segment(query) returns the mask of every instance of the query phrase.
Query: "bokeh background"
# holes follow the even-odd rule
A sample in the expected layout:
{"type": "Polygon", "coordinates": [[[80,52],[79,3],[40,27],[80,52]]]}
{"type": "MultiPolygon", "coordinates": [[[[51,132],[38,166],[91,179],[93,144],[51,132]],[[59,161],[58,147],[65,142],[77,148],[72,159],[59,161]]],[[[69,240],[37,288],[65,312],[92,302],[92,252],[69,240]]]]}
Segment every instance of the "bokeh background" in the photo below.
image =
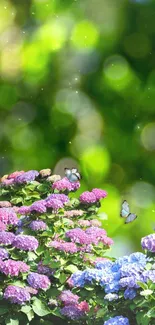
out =
{"type": "Polygon", "coordinates": [[[42,169],[48,167],[52,168],[53,172],[63,174],[63,167],[78,166],[83,176],[81,189],[78,194],[84,190],[94,187],[105,188],[108,192],[108,198],[104,200],[100,213],[100,218],[109,235],[114,238],[115,244],[111,254],[119,255],[136,250],[140,250],[140,238],[153,231],[155,220],[155,41],[155,0],[9,0],[0,0],[0,7],[0,169],[0,176],[16,170],[42,169]],[[125,225],[120,217],[120,204],[123,199],[128,199],[132,212],[137,213],[138,219],[129,225],[125,225]]]}

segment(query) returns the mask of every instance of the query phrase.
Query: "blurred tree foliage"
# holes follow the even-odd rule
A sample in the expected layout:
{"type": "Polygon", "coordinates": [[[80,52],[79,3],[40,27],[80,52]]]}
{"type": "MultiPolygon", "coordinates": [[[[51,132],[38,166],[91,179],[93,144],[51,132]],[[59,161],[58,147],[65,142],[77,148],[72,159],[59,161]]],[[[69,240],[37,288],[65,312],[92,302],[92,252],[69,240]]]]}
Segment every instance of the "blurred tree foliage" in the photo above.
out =
{"type": "Polygon", "coordinates": [[[14,0],[0,0],[0,70],[1,74],[0,85],[0,175],[17,170],[39,169],[50,167],[56,172],[62,173],[63,167],[67,166],[78,165],[83,175],[82,190],[96,186],[108,189],[109,195],[103,206],[104,215],[101,208],[101,218],[110,235],[116,235],[116,248],[119,255],[129,250],[140,249],[140,238],[152,231],[153,223],[155,216],[155,136],[155,0],[14,0]],[[139,218],[130,225],[124,226],[119,217],[121,199],[129,199],[132,211],[138,214],[139,218]]]}

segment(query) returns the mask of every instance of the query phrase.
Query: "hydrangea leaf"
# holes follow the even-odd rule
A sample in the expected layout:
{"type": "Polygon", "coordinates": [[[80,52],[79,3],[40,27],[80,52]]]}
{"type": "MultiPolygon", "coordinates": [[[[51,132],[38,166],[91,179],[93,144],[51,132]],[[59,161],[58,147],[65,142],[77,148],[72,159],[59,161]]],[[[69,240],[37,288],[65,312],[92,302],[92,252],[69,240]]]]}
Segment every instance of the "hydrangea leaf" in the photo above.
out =
{"type": "Polygon", "coordinates": [[[40,299],[36,298],[35,299],[32,306],[34,313],[38,315],[39,316],[45,316],[51,313],[51,311],[40,299]]]}

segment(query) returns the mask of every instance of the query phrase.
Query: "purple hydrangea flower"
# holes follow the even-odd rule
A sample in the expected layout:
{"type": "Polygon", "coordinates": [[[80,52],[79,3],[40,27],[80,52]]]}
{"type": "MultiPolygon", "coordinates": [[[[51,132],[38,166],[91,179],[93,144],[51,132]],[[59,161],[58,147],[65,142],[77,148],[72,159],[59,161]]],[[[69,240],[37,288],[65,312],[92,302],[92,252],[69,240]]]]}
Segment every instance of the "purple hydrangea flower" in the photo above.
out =
{"type": "Polygon", "coordinates": [[[7,250],[4,248],[0,248],[0,259],[3,260],[8,259],[9,258],[9,254],[7,250]]]}
{"type": "Polygon", "coordinates": [[[64,252],[73,254],[77,252],[78,250],[78,249],[75,243],[69,242],[64,242],[64,241],[62,242],[58,241],[54,240],[56,241],[51,241],[49,245],[50,246],[60,251],[64,251],[64,252]]]}
{"type": "Polygon", "coordinates": [[[33,231],[40,231],[38,230],[43,231],[47,229],[47,227],[46,223],[41,220],[35,220],[37,221],[32,221],[29,226],[33,231]]]}
{"type": "Polygon", "coordinates": [[[14,208],[0,208],[0,221],[4,223],[4,224],[11,225],[9,224],[16,225],[17,225],[18,221],[17,215],[16,214],[14,210],[12,209],[14,208]]]}
{"type": "Polygon", "coordinates": [[[45,213],[46,212],[46,208],[45,204],[46,204],[44,200],[40,200],[35,202],[31,205],[30,210],[30,212],[34,212],[45,213]]]}
{"type": "Polygon", "coordinates": [[[0,221],[0,232],[3,231],[7,230],[6,229],[6,224],[4,224],[4,223],[0,221]]]}
{"type": "Polygon", "coordinates": [[[24,304],[28,301],[29,301],[31,297],[30,296],[29,292],[24,288],[12,285],[10,285],[5,289],[4,294],[4,298],[10,300],[11,303],[21,304],[20,305],[24,304]]]}
{"type": "Polygon", "coordinates": [[[15,236],[12,232],[7,232],[3,231],[1,232],[0,233],[0,244],[9,245],[11,245],[13,243],[15,236]]]}
{"type": "Polygon", "coordinates": [[[46,275],[44,275],[37,273],[33,273],[33,272],[29,274],[27,278],[27,281],[30,286],[35,289],[48,289],[51,284],[50,280],[49,279],[46,275]]]}
{"type": "Polygon", "coordinates": [[[19,249],[26,251],[32,251],[37,249],[39,244],[37,239],[33,236],[25,235],[18,235],[16,236],[15,236],[12,245],[13,243],[13,246],[19,249]]]}
{"type": "Polygon", "coordinates": [[[26,183],[30,182],[35,180],[36,176],[37,178],[39,174],[38,171],[34,170],[30,170],[30,171],[22,173],[21,175],[14,178],[14,182],[19,184],[26,183]]]}
{"type": "Polygon", "coordinates": [[[26,215],[30,213],[30,206],[21,206],[20,208],[19,206],[18,212],[19,214],[26,215]]]}
{"type": "Polygon", "coordinates": [[[126,299],[133,300],[136,296],[136,290],[131,288],[127,288],[124,293],[124,298],[126,299]]]}
{"type": "Polygon", "coordinates": [[[108,320],[104,322],[104,325],[130,325],[129,322],[128,318],[121,316],[116,316],[114,317],[113,317],[108,320]]]}
{"type": "Polygon", "coordinates": [[[96,188],[92,190],[92,194],[93,192],[96,197],[96,200],[99,200],[106,197],[107,196],[107,192],[106,191],[101,189],[96,188]]]}
{"type": "Polygon", "coordinates": [[[112,301],[117,300],[119,298],[118,294],[112,293],[108,293],[110,294],[106,294],[104,298],[105,299],[111,302],[112,301]]]}
{"type": "Polygon", "coordinates": [[[46,201],[53,199],[55,200],[55,199],[60,201],[64,204],[70,201],[69,200],[69,199],[67,195],[63,194],[53,194],[49,195],[46,199],[46,201]]]}
{"type": "Polygon", "coordinates": [[[77,307],[79,306],[73,305],[68,305],[64,307],[60,310],[60,311],[62,315],[66,316],[71,319],[74,320],[81,318],[84,314],[84,312],[77,307]]]}
{"type": "Polygon", "coordinates": [[[74,228],[74,229],[67,231],[65,235],[67,235],[65,236],[71,239],[71,241],[81,244],[90,244],[92,242],[91,237],[89,239],[89,237],[85,232],[85,231],[79,228],[74,228]]]}
{"type": "Polygon", "coordinates": [[[49,198],[46,203],[46,207],[51,208],[55,210],[60,209],[58,208],[63,208],[63,205],[62,201],[61,201],[57,199],[51,199],[49,198]]]}
{"type": "Polygon", "coordinates": [[[20,272],[23,273],[28,272],[30,268],[27,264],[21,261],[16,261],[9,259],[8,260],[2,261],[1,260],[0,267],[0,272],[4,273],[6,275],[14,276],[18,276],[20,272]]]}
{"type": "Polygon", "coordinates": [[[60,294],[59,298],[64,304],[65,305],[76,305],[78,303],[79,297],[79,296],[74,294],[69,290],[65,290],[60,294]]]}
{"type": "Polygon", "coordinates": [[[84,192],[80,195],[80,199],[79,197],[81,203],[86,204],[91,204],[96,202],[97,200],[95,194],[92,192],[86,191],[84,192]]]}
{"type": "Polygon", "coordinates": [[[142,248],[154,253],[155,253],[155,233],[154,233],[152,234],[151,234],[147,236],[142,238],[141,241],[142,248]]]}

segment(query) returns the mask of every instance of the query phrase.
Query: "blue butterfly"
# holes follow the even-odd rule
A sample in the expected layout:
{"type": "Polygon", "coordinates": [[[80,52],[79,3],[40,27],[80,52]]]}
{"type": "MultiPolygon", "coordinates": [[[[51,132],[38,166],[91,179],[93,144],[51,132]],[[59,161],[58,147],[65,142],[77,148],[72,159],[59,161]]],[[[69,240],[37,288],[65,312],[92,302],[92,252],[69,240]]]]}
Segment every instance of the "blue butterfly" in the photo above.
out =
{"type": "Polygon", "coordinates": [[[125,199],[122,204],[121,209],[120,216],[123,218],[125,218],[125,224],[129,223],[133,221],[137,218],[137,215],[133,213],[130,213],[129,205],[127,201],[125,199]]]}
{"type": "Polygon", "coordinates": [[[76,182],[80,180],[81,179],[81,175],[80,174],[76,168],[68,169],[70,168],[65,168],[65,174],[69,181],[72,182],[76,182]]]}

